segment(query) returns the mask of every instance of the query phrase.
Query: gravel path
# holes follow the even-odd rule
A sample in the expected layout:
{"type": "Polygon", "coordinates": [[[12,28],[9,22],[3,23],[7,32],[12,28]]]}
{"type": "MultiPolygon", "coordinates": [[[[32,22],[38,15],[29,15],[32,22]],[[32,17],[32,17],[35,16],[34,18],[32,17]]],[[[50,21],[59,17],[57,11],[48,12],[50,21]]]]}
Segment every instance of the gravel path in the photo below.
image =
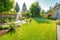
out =
{"type": "Polygon", "coordinates": [[[57,39],[60,40],[60,25],[57,25],[57,39]]]}

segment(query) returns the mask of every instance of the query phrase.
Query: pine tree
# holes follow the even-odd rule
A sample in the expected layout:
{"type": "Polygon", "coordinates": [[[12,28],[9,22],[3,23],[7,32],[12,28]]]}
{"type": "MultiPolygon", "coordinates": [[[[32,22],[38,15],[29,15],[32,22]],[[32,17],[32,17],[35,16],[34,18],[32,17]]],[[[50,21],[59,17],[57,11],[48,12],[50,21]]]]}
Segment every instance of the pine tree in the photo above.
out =
{"type": "Polygon", "coordinates": [[[17,12],[21,11],[20,10],[18,3],[16,3],[15,10],[17,12]]]}
{"type": "Polygon", "coordinates": [[[23,3],[23,7],[22,8],[23,12],[27,11],[27,7],[25,3],[23,3]]]}

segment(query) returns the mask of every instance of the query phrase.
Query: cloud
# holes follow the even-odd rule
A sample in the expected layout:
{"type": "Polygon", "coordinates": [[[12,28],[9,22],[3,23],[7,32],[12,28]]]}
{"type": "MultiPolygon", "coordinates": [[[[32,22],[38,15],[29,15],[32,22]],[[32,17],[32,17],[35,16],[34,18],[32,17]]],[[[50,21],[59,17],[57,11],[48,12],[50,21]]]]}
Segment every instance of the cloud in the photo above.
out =
{"type": "Polygon", "coordinates": [[[49,6],[43,2],[40,2],[39,0],[39,4],[41,8],[41,9],[46,11],[49,10],[49,6]]]}
{"type": "Polygon", "coordinates": [[[27,7],[28,10],[30,6],[33,2],[38,1],[36,0],[15,0],[16,3],[17,1],[20,7],[20,10],[22,10],[22,6],[24,2],[25,2],[25,3],[27,7]]]}

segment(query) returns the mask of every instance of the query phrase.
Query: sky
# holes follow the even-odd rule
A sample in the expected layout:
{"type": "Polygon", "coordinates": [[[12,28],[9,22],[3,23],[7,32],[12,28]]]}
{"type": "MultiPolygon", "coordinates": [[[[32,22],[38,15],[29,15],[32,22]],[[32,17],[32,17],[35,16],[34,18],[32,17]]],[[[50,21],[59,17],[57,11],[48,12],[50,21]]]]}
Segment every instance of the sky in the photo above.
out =
{"type": "Polygon", "coordinates": [[[60,3],[60,0],[38,0],[40,5],[42,9],[46,11],[49,10],[50,5],[52,7],[56,6],[54,5],[57,3],[55,2],[60,3]]]}
{"type": "Polygon", "coordinates": [[[25,2],[25,3],[27,7],[28,10],[29,8],[33,2],[34,2],[38,1],[41,8],[42,9],[46,11],[49,10],[50,5],[51,7],[55,7],[53,6],[57,3],[56,2],[60,3],[60,0],[15,0],[16,3],[17,1],[20,7],[20,10],[22,10],[22,6],[24,2],[25,2]]]}

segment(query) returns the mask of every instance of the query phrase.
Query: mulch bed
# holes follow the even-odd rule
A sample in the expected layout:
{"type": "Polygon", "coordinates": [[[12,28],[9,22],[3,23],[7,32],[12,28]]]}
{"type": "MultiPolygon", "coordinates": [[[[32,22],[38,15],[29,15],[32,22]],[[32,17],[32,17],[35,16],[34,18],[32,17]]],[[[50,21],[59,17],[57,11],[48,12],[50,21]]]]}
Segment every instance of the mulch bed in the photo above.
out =
{"type": "MultiPolygon", "coordinates": [[[[8,29],[3,29],[1,30],[0,31],[0,36],[2,36],[12,30],[8,29]]],[[[19,26],[18,26],[13,29],[19,28],[19,26]]]]}
{"type": "Polygon", "coordinates": [[[1,36],[5,34],[10,30],[8,29],[2,29],[4,30],[0,30],[0,36],[1,36]]]}

